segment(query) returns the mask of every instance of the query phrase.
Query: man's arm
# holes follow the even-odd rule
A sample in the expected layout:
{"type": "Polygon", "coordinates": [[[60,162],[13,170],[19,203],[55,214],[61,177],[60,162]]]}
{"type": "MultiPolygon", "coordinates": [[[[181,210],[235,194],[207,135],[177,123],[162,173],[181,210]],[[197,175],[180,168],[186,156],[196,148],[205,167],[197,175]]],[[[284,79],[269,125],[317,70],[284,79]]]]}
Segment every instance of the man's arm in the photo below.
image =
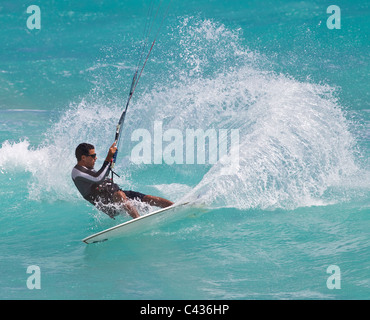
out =
{"type": "Polygon", "coordinates": [[[100,170],[96,172],[88,169],[84,167],[80,166],[75,167],[73,171],[72,172],[72,179],[76,181],[80,180],[94,184],[98,184],[102,182],[106,177],[109,173],[110,166],[110,162],[106,161],[104,161],[103,165],[100,170]]]}

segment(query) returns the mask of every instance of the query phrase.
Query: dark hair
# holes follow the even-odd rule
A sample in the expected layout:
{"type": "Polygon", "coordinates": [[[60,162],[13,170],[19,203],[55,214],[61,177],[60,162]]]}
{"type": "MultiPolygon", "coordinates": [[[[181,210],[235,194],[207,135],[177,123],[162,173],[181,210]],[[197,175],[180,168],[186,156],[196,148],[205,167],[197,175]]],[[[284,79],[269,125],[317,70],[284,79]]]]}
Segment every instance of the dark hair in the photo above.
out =
{"type": "Polygon", "coordinates": [[[82,143],[78,145],[75,151],[75,155],[78,161],[80,161],[83,154],[84,155],[89,155],[89,150],[94,149],[96,148],[92,145],[87,143],[82,143]]]}

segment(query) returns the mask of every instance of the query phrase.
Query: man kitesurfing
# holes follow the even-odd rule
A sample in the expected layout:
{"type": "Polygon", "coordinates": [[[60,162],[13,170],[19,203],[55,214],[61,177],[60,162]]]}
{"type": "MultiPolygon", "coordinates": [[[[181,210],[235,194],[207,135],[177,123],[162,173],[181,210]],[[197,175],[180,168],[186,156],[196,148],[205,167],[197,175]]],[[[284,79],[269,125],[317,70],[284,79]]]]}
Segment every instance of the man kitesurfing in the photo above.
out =
{"type": "Polygon", "coordinates": [[[140,216],[137,210],[131,202],[133,200],[138,200],[156,206],[164,208],[174,203],[163,198],[143,194],[139,192],[131,191],[124,191],[108,177],[113,161],[113,155],[117,152],[116,143],[113,143],[109,150],[108,154],[102,166],[98,171],[94,170],[94,166],[97,159],[94,146],[87,143],[80,143],[76,149],[75,154],[78,162],[72,171],[72,178],[78,190],[85,199],[112,218],[119,214],[121,207],[129,213],[131,217],[136,218],[140,216]]]}
{"type": "Polygon", "coordinates": [[[163,198],[143,194],[139,192],[122,190],[118,185],[113,182],[113,169],[117,158],[118,148],[120,141],[120,137],[127,110],[132,97],[147,61],[155,43],[157,35],[168,12],[169,3],[145,60],[142,63],[148,40],[154,23],[159,11],[160,3],[153,18],[154,1],[152,0],[150,6],[148,13],[144,31],[144,41],[135,72],[131,83],[129,95],[127,101],[116,128],[115,141],[110,148],[107,156],[100,170],[96,171],[94,169],[96,158],[95,148],[93,145],[86,143],[79,144],[75,152],[77,163],[72,172],[72,178],[77,188],[83,197],[99,209],[113,218],[119,214],[119,209],[123,208],[134,218],[141,216],[133,205],[131,201],[136,199],[149,204],[163,208],[170,206],[174,203],[163,198]],[[112,172],[112,178],[108,178],[109,172],[112,172]],[[139,74],[140,65],[141,69],[139,74]]]}

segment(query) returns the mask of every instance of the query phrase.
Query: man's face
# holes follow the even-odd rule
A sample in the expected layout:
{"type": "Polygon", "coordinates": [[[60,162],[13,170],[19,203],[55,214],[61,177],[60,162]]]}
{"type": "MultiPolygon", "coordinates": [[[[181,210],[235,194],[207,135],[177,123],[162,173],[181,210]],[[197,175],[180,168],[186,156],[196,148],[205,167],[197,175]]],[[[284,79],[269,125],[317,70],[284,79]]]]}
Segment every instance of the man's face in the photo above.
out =
{"type": "Polygon", "coordinates": [[[87,168],[93,169],[96,161],[97,159],[95,151],[95,149],[90,149],[89,151],[89,155],[84,155],[81,157],[84,164],[87,168]]]}

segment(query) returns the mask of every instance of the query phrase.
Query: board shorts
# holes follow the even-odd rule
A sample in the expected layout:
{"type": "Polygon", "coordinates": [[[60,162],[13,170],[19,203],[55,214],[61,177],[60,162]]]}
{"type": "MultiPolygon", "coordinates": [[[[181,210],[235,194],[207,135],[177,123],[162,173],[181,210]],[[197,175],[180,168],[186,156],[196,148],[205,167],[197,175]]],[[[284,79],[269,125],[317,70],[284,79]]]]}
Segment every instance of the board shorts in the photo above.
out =
{"type": "Polygon", "coordinates": [[[105,180],[104,182],[95,188],[92,192],[86,199],[93,204],[100,210],[107,214],[112,218],[120,213],[117,207],[114,203],[114,195],[117,191],[121,191],[125,193],[126,197],[131,200],[135,200],[142,201],[146,195],[142,193],[134,191],[128,190],[122,190],[118,185],[114,183],[109,180],[105,180]]]}

